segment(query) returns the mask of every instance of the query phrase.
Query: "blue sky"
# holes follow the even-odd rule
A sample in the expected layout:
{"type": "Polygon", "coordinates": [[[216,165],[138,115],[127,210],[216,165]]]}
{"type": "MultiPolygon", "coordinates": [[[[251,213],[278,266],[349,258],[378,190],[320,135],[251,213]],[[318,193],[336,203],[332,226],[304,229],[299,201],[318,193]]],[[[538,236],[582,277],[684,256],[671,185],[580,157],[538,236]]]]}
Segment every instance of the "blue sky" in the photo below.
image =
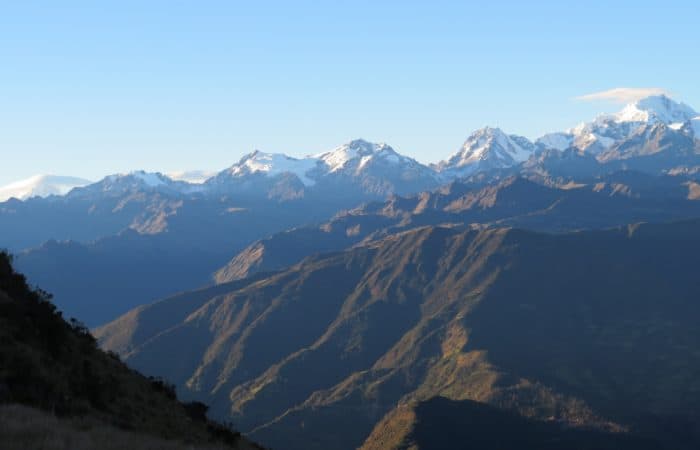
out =
{"type": "Polygon", "coordinates": [[[575,97],[616,87],[661,87],[700,110],[699,2],[618,1],[556,2],[495,1],[326,1],[150,1],[50,2],[0,1],[0,184],[41,172],[97,178],[109,173],[139,170],[223,169],[253,149],[299,155],[321,152],[356,137],[389,143],[401,152],[426,162],[441,160],[457,149],[472,130],[488,124],[530,137],[571,126],[600,112],[619,109],[617,104],[575,101],[575,97]]]}

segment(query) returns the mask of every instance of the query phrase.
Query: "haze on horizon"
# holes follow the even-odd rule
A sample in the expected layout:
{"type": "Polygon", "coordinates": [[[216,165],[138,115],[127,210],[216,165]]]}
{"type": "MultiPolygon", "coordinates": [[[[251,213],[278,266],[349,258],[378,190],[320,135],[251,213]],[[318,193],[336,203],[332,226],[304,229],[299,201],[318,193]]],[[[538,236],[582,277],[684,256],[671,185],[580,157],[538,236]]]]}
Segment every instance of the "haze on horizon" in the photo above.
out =
{"type": "Polygon", "coordinates": [[[216,1],[178,4],[163,1],[98,4],[73,1],[5,4],[0,20],[0,148],[3,158],[0,186],[42,172],[96,179],[106,174],[141,169],[167,172],[196,169],[215,170],[228,166],[255,148],[298,156],[322,152],[356,137],[388,143],[401,152],[427,163],[447,158],[474,129],[489,125],[532,138],[550,131],[568,128],[645,94],[665,92],[695,108],[700,108],[700,88],[695,80],[700,64],[691,52],[700,44],[695,25],[700,6],[690,1],[669,2],[660,14],[657,4],[633,2],[590,2],[578,5],[543,2],[533,5],[508,0],[468,6],[458,2],[355,2],[346,5],[272,2],[262,5],[216,1]]]}

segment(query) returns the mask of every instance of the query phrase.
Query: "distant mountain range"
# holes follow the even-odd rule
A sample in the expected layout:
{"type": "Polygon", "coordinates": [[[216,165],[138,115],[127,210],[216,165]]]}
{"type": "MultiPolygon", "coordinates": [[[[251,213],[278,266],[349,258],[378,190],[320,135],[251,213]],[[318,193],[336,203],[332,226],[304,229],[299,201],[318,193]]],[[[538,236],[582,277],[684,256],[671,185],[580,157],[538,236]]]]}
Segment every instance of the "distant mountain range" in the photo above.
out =
{"type": "Polygon", "coordinates": [[[548,185],[535,177],[512,176],[498,182],[486,184],[454,182],[438,190],[406,197],[394,196],[383,202],[372,202],[337,215],[330,220],[319,225],[310,225],[280,232],[250,244],[214,274],[216,283],[224,283],[244,278],[259,272],[275,271],[292,265],[311,255],[342,250],[367,241],[421,226],[441,224],[455,228],[516,227],[549,232],[607,228],[644,221],[660,222],[700,217],[700,184],[672,176],[658,177],[632,172],[620,172],[574,185],[548,185]]]}
{"type": "MultiPolygon", "coordinates": [[[[429,166],[402,155],[388,145],[355,140],[319,155],[300,158],[257,151],[243,157],[239,162],[207,178],[201,173],[167,175],[140,171],[106,177],[100,181],[71,189],[64,182],[57,194],[41,199],[38,187],[24,200],[13,199],[0,203],[0,245],[20,254],[17,265],[35,281],[55,293],[57,303],[70,315],[81,316],[90,326],[102,323],[131,308],[169,294],[207,284],[218,269],[217,279],[244,269],[231,267],[220,269],[242,252],[252,252],[250,245],[284,231],[330,221],[336,215],[365,203],[384,202],[393,195],[408,198],[419,193],[428,199],[455,182],[454,189],[496,189],[503,180],[522,178],[562,190],[585,184],[586,188],[565,195],[581,195],[601,183],[611,190],[610,177],[623,172],[676,177],[659,183],[676,185],[676,201],[684,201],[700,167],[700,145],[697,115],[691,108],[661,95],[641,100],[612,115],[604,115],[565,132],[547,135],[533,142],[488,126],[474,133],[450,159],[429,166]],[[77,277],[86,272],[105,289],[99,305],[86,290],[77,290],[77,277]],[[126,286],[117,274],[128,274],[132,282],[126,286]]],[[[695,213],[692,207],[669,210],[657,207],[647,191],[638,202],[646,205],[646,213],[634,214],[623,208],[615,220],[594,220],[595,214],[573,214],[567,223],[548,220],[552,216],[537,214],[528,205],[541,207],[547,197],[519,198],[516,207],[504,210],[503,221],[535,229],[538,216],[545,227],[586,228],[619,224],[632,219],[646,220],[688,217],[695,213]],[[532,215],[513,219],[517,210],[532,215]]],[[[271,267],[306,256],[312,250],[340,249],[373,228],[365,225],[330,245],[327,235],[298,252],[289,252],[271,267]]],[[[473,215],[474,207],[468,215],[449,219],[496,224],[488,215],[473,215]]],[[[454,212],[412,214],[411,221],[436,216],[448,216],[454,212]]],[[[555,206],[550,214],[560,214],[555,206]]],[[[275,260],[267,251],[267,261],[275,260]]]]}
{"type": "MultiPolygon", "coordinates": [[[[447,159],[435,164],[425,165],[400,154],[388,145],[355,140],[320,155],[299,158],[257,151],[244,156],[238,163],[216,174],[199,171],[173,173],[169,176],[136,172],[126,176],[111,176],[97,184],[104,185],[129,176],[138,178],[152,188],[189,192],[216,193],[258,189],[272,195],[277,190],[280,197],[295,195],[317,185],[346,185],[370,193],[385,195],[391,193],[402,194],[430,189],[436,185],[483,171],[513,167],[540,159],[543,152],[574,150],[581,155],[590,155],[601,164],[620,162],[612,167],[631,166],[652,173],[665,173],[675,170],[697,170],[700,134],[700,115],[688,106],[661,95],[649,97],[628,105],[617,114],[603,115],[565,131],[546,134],[533,142],[524,137],[508,134],[498,128],[486,127],[474,132],[457,152],[447,159]]],[[[73,188],[90,184],[85,180],[67,177],[39,176],[0,188],[0,199],[14,197],[24,199],[34,196],[63,195],[73,188]]]]}

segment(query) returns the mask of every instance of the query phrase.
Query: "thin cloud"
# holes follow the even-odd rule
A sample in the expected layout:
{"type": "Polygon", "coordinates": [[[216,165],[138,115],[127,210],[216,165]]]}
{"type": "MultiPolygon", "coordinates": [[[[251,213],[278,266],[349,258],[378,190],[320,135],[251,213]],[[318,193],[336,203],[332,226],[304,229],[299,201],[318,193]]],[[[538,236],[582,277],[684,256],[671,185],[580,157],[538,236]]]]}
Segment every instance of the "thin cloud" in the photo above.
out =
{"type": "Polygon", "coordinates": [[[654,95],[670,95],[666,89],[660,88],[616,88],[575,97],[575,100],[582,101],[610,101],[618,103],[627,103],[636,101],[654,95]]]}

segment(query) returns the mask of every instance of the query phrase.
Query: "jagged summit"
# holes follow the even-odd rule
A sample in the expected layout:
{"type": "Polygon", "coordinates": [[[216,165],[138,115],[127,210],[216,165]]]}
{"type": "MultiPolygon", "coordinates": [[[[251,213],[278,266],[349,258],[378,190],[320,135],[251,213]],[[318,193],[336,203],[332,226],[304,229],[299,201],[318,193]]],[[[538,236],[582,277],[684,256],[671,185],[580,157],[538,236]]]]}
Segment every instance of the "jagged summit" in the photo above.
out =
{"type": "Polygon", "coordinates": [[[644,98],[627,105],[617,113],[600,115],[592,121],[582,123],[566,131],[551,133],[539,138],[536,142],[545,147],[563,150],[572,146],[580,151],[595,154],[599,154],[626,139],[630,138],[643,127],[664,124],[676,130],[680,129],[686,123],[699,116],[690,106],[676,101],[665,95],[658,95],[644,98]]]}
{"type": "Polygon", "coordinates": [[[321,170],[320,176],[341,171],[351,166],[365,166],[373,157],[381,157],[388,161],[395,162],[411,159],[398,154],[395,150],[385,143],[374,143],[361,139],[357,139],[320,154],[298,158],[293,157],[280,153],[269,153],[256,150],[242,157],[240,161],[225,171],[233,176],[242,176],[254,173],[263,173],[272,176],[287,172],[295,174],[307,184],[312,184],[315,182],[307,176],[310,171],[317,168],[321,170]]]}
{"type": "Polygon", "coordinates": [[[256,150],[242,157],[240,161],[229,168],[225,172],[232,176],[240,177],[256,173],[261,173],[270,176],[275,176],[284,173],[291,173],[295,175],[306,185],[312,185],[316,182],[308,176],[308,172],[312,170],[317,166],[318,162],[315,158],[308,157],[299,159],[278,153],[268,153],[256,150]]]}
{"type": "Polygon", "coordinates": [[[176,181],[159,172],[147,172],[142,170],[132,171],[132,172],[108,175],[98,182],[77,188],[71,191],[68,196],[72,198],[90,198],[95,199],[102,196],[113,197],[122,195],[131,192],[144,192],[142,191],[154,192],[183,193],[192,192],[201,188],[197,185],[192,185],[183,181],[176,181]]]}
{"type": "Polygon", "coordinates": [[[344,195],[350,192],[363,192],[381,196],[395,192],[408,193],[435,187],[437,180],[433,170],[409,157],[401,155],[386,143],[374,143],[361,139],[356,139],[326,152],[315,155],[298,158],[278,153],[268,153],[257,150],[244,156],[239,162],[208,180],[204,185],[205,190],[211,188],[213,192],[235,192],[240,189],[265,192],[284,192],[297,198],[304,195],[305,188],[322,192],[327,189],[318,185],[328,185],[332,189],[341,189],[344,195]]]}
{"type": "Polygon", "coordinates": [[[439,163],[436,167],[442,173],[459,172],[463,175],[482,169],[509,167],[528,159],[534,150],[534,145],[523,137],[507,134],[499,128],[485,127],[472,133],[459,150],[446,161],[439,163]]]}
{"type": "Polygon", "coordinates": [[[698,113],[689,106],[681,102],[677,102],[666,95],[657,95],[648,97],[627,105],[618,113],[613,115],[614,120],[621,122],[662,122],[667,124],[682,123],[697,117],[698,113]]]}
{"type": "Polygon", "coordinates": [[[351,166],[353,162],[356,169],[363,169],[373,158],[380,158],[387,162],[394,163],[413,161],[411,159],[399,154],[391,147],[385,143],[374,143],[361,139],[355,139],[332,150],[321,154],[317,156],[326,166],[329,173],[341,171],[351,166]]]}
{"type": "Polygon", "coordinates": [[[173,183],[174,181],[165,175],[159,172],[148,172],[141,170],[137,170],[128,173],[109,175],[96,184],[101,184],[108,189],[117,186],[121,187],[132,186],[141,186],[151,188],[155,188],[173,183]]]}
{"type": "Polygon", "coordinates": [[[325,153],[318,155],[321,171],[321,178],[333,184],[339,183],[345,184],[352,189],[359,189],[363,191],[382,196],[393,193],[404,193],[415,192],[436,187],[438,183],[436,173],[432,168],[420,163],[414,159],[399,153],[386,143],[374,143],[361,139],[356,139],[325,153]]]}

